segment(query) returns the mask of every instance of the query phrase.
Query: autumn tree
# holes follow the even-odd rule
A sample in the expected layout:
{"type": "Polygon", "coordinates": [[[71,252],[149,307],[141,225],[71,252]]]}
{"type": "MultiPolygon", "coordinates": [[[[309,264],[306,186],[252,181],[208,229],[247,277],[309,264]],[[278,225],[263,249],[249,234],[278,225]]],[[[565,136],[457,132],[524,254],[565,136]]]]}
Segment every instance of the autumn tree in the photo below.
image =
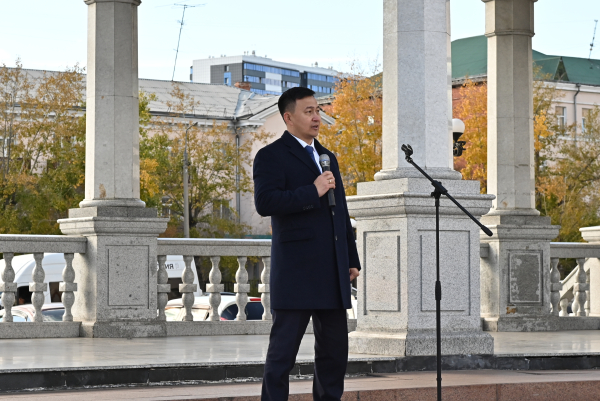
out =
{"type": "MultiPolygon", "coordinates": [[[[536,68],[533,73],[537,77],[533,85],[534,163],[535,169],[536,207],[542,215],[550,216],[552,223],[562,227],[556,241],[582,241],[578,228],[600,224],[598,213],[600,206],[600,197],[596,195],[599,189],[600,166],[597,159],[600,155],[600,123],[597,109],[590,111],[587,119],[585,132],[573,140],[574,132],[579,128],[574,125],[561,126],[554,112],[555,103],[562,95],[548,77],[540,74],[540,69],[536,68]]],[[[467,141],[467,150],[462,157],[455,159],[455,168],[461,171],[464,179],[478,179],[481,183],[482,194],[486,192],[487,160],[487,87],[485,83],[478,83],[467,80],[454,96],[454,116],[465,121],[466,129],[462,139],[467,141]]]]}
{"type": "Polygon", "coordinates": [[[466,146],[467,150],[461,156],[454,159],[454,168],[462,173],[463,179],[480,181],[480,185],[481,193],[487,193],[487,84],[484,82],[477,82],[467,79],[463,85],[459,89],[454,92],[457,96],[453,100],[453,117],[460,119],[465,123],[465,131],[460,140],[468,142],[466,146]]]}
{"type": "Polygon", "coordinates": [[[551,217],[553,224],[561,225],[558,241],[565,242],[582,241],[579,229],[582,227],[600,225],[599,213],[600,209],[600,109],[596,106],[587,114],[585,128],[577,134],[577,140],[573,139],[574,126],[568,127],[562,135],[554,138],[553,145],[554,153],[553,157],[547,157],[546,165],[540,177],[539,184],[537,188],[539,208],[542,213],[551,217]]]}
{"type": "Polygon", "coordinates": [[[330,126],[323,124],[320,131],[319,141],[336,155],[340,168],[340,172],[344,180],[346,195],[355,195],[357,191],[357,183],[374,180],[374,174],[381,170],[382,118],[381,74],[369,78],[362,73],[353,68],[353,72],[346,76],[340,78],[335,87],[335,98],[331,105],[323,107],[324,111],[335,118],[335,123],[330,126]]]}
{"type": "Polygon", "coordinates": [[[18,59],[16,68],[9,68],[4,64],[0,69],[0,142],[2,153],[0,160],[0,233],[15,233],[59,234],[57,219],[67,217],[68,208],[76,207],[83,198],[85,123],[83,111],[84,87],[83,70],[77,66],[58,73],[45,73],[35,79],[23,69],[18,59]]]}
{"type": "MultiPolygon", "coordinates": [[[[167,204],[171,214],[171,221],[166,235],[171,236],[181,235],[183,210],[183,153],[185,144],[186,130],[188,139],[190,236],[201,237],[242,237],[250,228],[238,222],[236,211],[230,205],[230,201],[235,192],[250,193],[253,187],[250,172],[252,146],[257,141],[265,141],[268,135],[264,133],[248,133],[225,122],[219,123],[215,121],[208,127],[191,127],[192,121],[184,117],[198,108],[198,102],[189,94],[184,92],[178,84],[174,84],[170,93],[171,100],[166,102],[170,114],[169,118],[146,120],[150,127],[142,130],[140,143],[141,187],[142,199],[150,206],[161,208],[163,203],[167,204]],[[236,135],[240,137],[239,144],[236,140],[236,135]]],[[[144,94],[140,99],[141,116],[147,115],[146,106],[153,95],[144,94]]]]}

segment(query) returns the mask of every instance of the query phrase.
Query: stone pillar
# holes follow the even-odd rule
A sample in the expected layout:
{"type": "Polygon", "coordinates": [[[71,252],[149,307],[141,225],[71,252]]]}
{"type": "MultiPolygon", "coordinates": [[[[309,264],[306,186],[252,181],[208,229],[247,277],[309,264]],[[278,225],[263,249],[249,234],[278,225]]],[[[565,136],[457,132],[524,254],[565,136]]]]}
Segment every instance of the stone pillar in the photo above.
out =
{"type": "Polygon", "coordinates": [[[139,135],[137,29],[137,9],[141,0],[84,0],[88,7],[88,54],[85,199],[80,204],[80,209],[70,209],[68,219],[58,220],[63,234],[84,236],[88,238],[86,253],[76,255],[73,264],[79,289],[72,310],[74,321],[82,321],[81,335],[89,337],[141,337],[166,335],[166,324],[157,320],[157,246],[156,237],[166,229],[167,219],[157,218],[156,209],[146,209],[144,202],[140,200],[139,163],[139,135]]]}
{"type": "Polygon", "coordinates": [[[375,180],[412,177],[423,177],[406,160],[400,146],[408,142],[415,150],[413,160],[435,178],[460,179],[461,174],[453,170],[452,147],[452,136],[443,134],[451,131],[452,108],[450,34],[447,28],[449,15],[449,0],[398,0],[392,1],[384,0],[383,106],[382,163],[382,170],[375,175],[375,180]]]}
{"type": "MultiPolygon", "coordinates": [[[[400,147],[404,142],[413,146],[415,161],[434,177],[442,180],[445,187],[477,217],[489,211],[493,196],[479,194],[479,182],[460,180],[461,175],[452,169],[450,37],[449,30],[449,3],[445,0],[384,0],[383,170],[375,175],[376,181],[358,184],[358,195],[347,198],[350,213],[357,221],[357,241],[363,269],[358,281],[358,315],[357,330],[349,334],[351,352],[391,355],[435,355],[435,206],[431,184],[406,162],[400,147]]],[[[491,354],[493,350],[493,337],[481,331],[479,289],[479,228],[448,200],[441,197],[441,219],[442,349],[443,354],[491,354]]]]}
{"type": "Polygon", "coordinates": [[[85,187],[85,200],[81,203],[80,207],[103,206],[142,206],[146,205],[140,200],[139,169],[139,125],[137,27],[137,8],[141,0],[84,0],[88,7],[88,42],[86,114],[86,168],[85,187]]]}
{"type": "Polygon", "coordinates": [[[485,329],[495,331],[517,331],[535,327],[542,330],[545,323],[539,321],[550,316],[550,240],[558,236],[558,226],[551,226],[549,217],[540,217],[535,207],[535,174],[533,122],[533,69],[531,40],[534,34],[534,0],[483,0],[486,4],[486,35],[488,39],[488,192],[496,196],[492,210],[480,220],[494,232],[492,239],[482,235],[481,240],[490,244],[489,258],[482,259],[481,267],[482,287],[482,315],[485,329]]]}
{"type": "MultiPolygon", "coordinates": [[[[589,316],[594,317],[600,317],[600,258],[588,258],[585,263],[585,267],[589,275],[589,297],[588,301],[590,306],[589,316]]],[[[581,228],[580,231],[584,240],[594,244],[600,244],[600,226],[596,226],[590,227],[581,228]]]]}

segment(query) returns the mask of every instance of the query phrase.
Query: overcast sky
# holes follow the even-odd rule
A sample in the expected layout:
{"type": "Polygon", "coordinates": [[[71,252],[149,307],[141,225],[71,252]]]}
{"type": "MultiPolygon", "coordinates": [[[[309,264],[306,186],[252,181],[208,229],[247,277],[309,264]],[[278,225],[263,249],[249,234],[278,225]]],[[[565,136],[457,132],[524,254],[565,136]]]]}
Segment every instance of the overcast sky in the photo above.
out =
{"type": "MultiPolygon", "coordinates": [[[[316,61],[323,67],[333,66],[336,70],[347,71],[351,62],[356,59],[365,67],[382,56],[382,0],[189,0],[186,4],[203,6],[187,9],[185,17],[175,80],[188,80],[191,60],[222,55],[241,55],[245,51],[256,50],[257,54],[277,60],[308,65],[316,61]]],[[[14,65],[15,58],[20,57],[25,68],[59,70],[77,63],[86,66],[86,6],[82,0],[0,0],[0,64],[14,65]]],[[[533,41],[534,48],[543,53],[587,58],[594,28],[594,19],[600,19],[600,0],[539,0],[535,6],[536,35],[533,41]]],[[[139,9],[139,43],[140,77],[171,80],[182,11],[182,7],[172,6],[175,1],[185,4],[186,0],[144,0],[139,9]]],[[[452,29],[453,39],[484,34],[484,3],[478,0],[452,0],[452,29]]],[[[600,59],[600,31],[597,46],[591,57],[600,59]]]]}

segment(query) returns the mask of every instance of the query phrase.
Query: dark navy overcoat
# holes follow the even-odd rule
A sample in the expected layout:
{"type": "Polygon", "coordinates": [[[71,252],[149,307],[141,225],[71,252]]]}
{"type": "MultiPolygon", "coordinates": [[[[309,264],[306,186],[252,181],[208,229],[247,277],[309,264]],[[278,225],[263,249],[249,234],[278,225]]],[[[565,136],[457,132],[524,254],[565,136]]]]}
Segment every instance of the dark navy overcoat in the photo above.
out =
{"type": "Polygon", "coordinates": [[[281,138],[261,149],[255,157],[253,171],[255,204],[257,212],[262,216],[271,216],[272,234],[271,272],[270,276],[271,304],[272,309],[351,309],[349,267],[361,268],[346,203],[343,186],[336,157],[315,140],[313,145],[319,155],[326,153],[331,159],[331,169],[336,181],[335,195],[336,207],[330,208],[327,195],[319,198],[314,182],[321,172],[306,150],[287,130],[281,138]]]}

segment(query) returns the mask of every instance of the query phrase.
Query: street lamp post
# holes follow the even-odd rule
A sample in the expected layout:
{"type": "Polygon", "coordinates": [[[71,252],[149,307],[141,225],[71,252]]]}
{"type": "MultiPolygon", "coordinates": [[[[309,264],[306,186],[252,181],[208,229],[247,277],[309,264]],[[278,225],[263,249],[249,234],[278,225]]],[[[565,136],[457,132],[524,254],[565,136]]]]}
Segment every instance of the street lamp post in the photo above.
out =
{"type": "Polygon", "coordinates": [[[189,239],[189,191],[188,162],[188,155],[187,151],[188,143],[188,133],[189,129],[193,127],[198,125],[198,122],[194,122],[193,124],[189,125],[187,129],[186,128],[185,139],[184,151],[183,160],[183,174],[184,196],[184,237],[189,239]]]}

